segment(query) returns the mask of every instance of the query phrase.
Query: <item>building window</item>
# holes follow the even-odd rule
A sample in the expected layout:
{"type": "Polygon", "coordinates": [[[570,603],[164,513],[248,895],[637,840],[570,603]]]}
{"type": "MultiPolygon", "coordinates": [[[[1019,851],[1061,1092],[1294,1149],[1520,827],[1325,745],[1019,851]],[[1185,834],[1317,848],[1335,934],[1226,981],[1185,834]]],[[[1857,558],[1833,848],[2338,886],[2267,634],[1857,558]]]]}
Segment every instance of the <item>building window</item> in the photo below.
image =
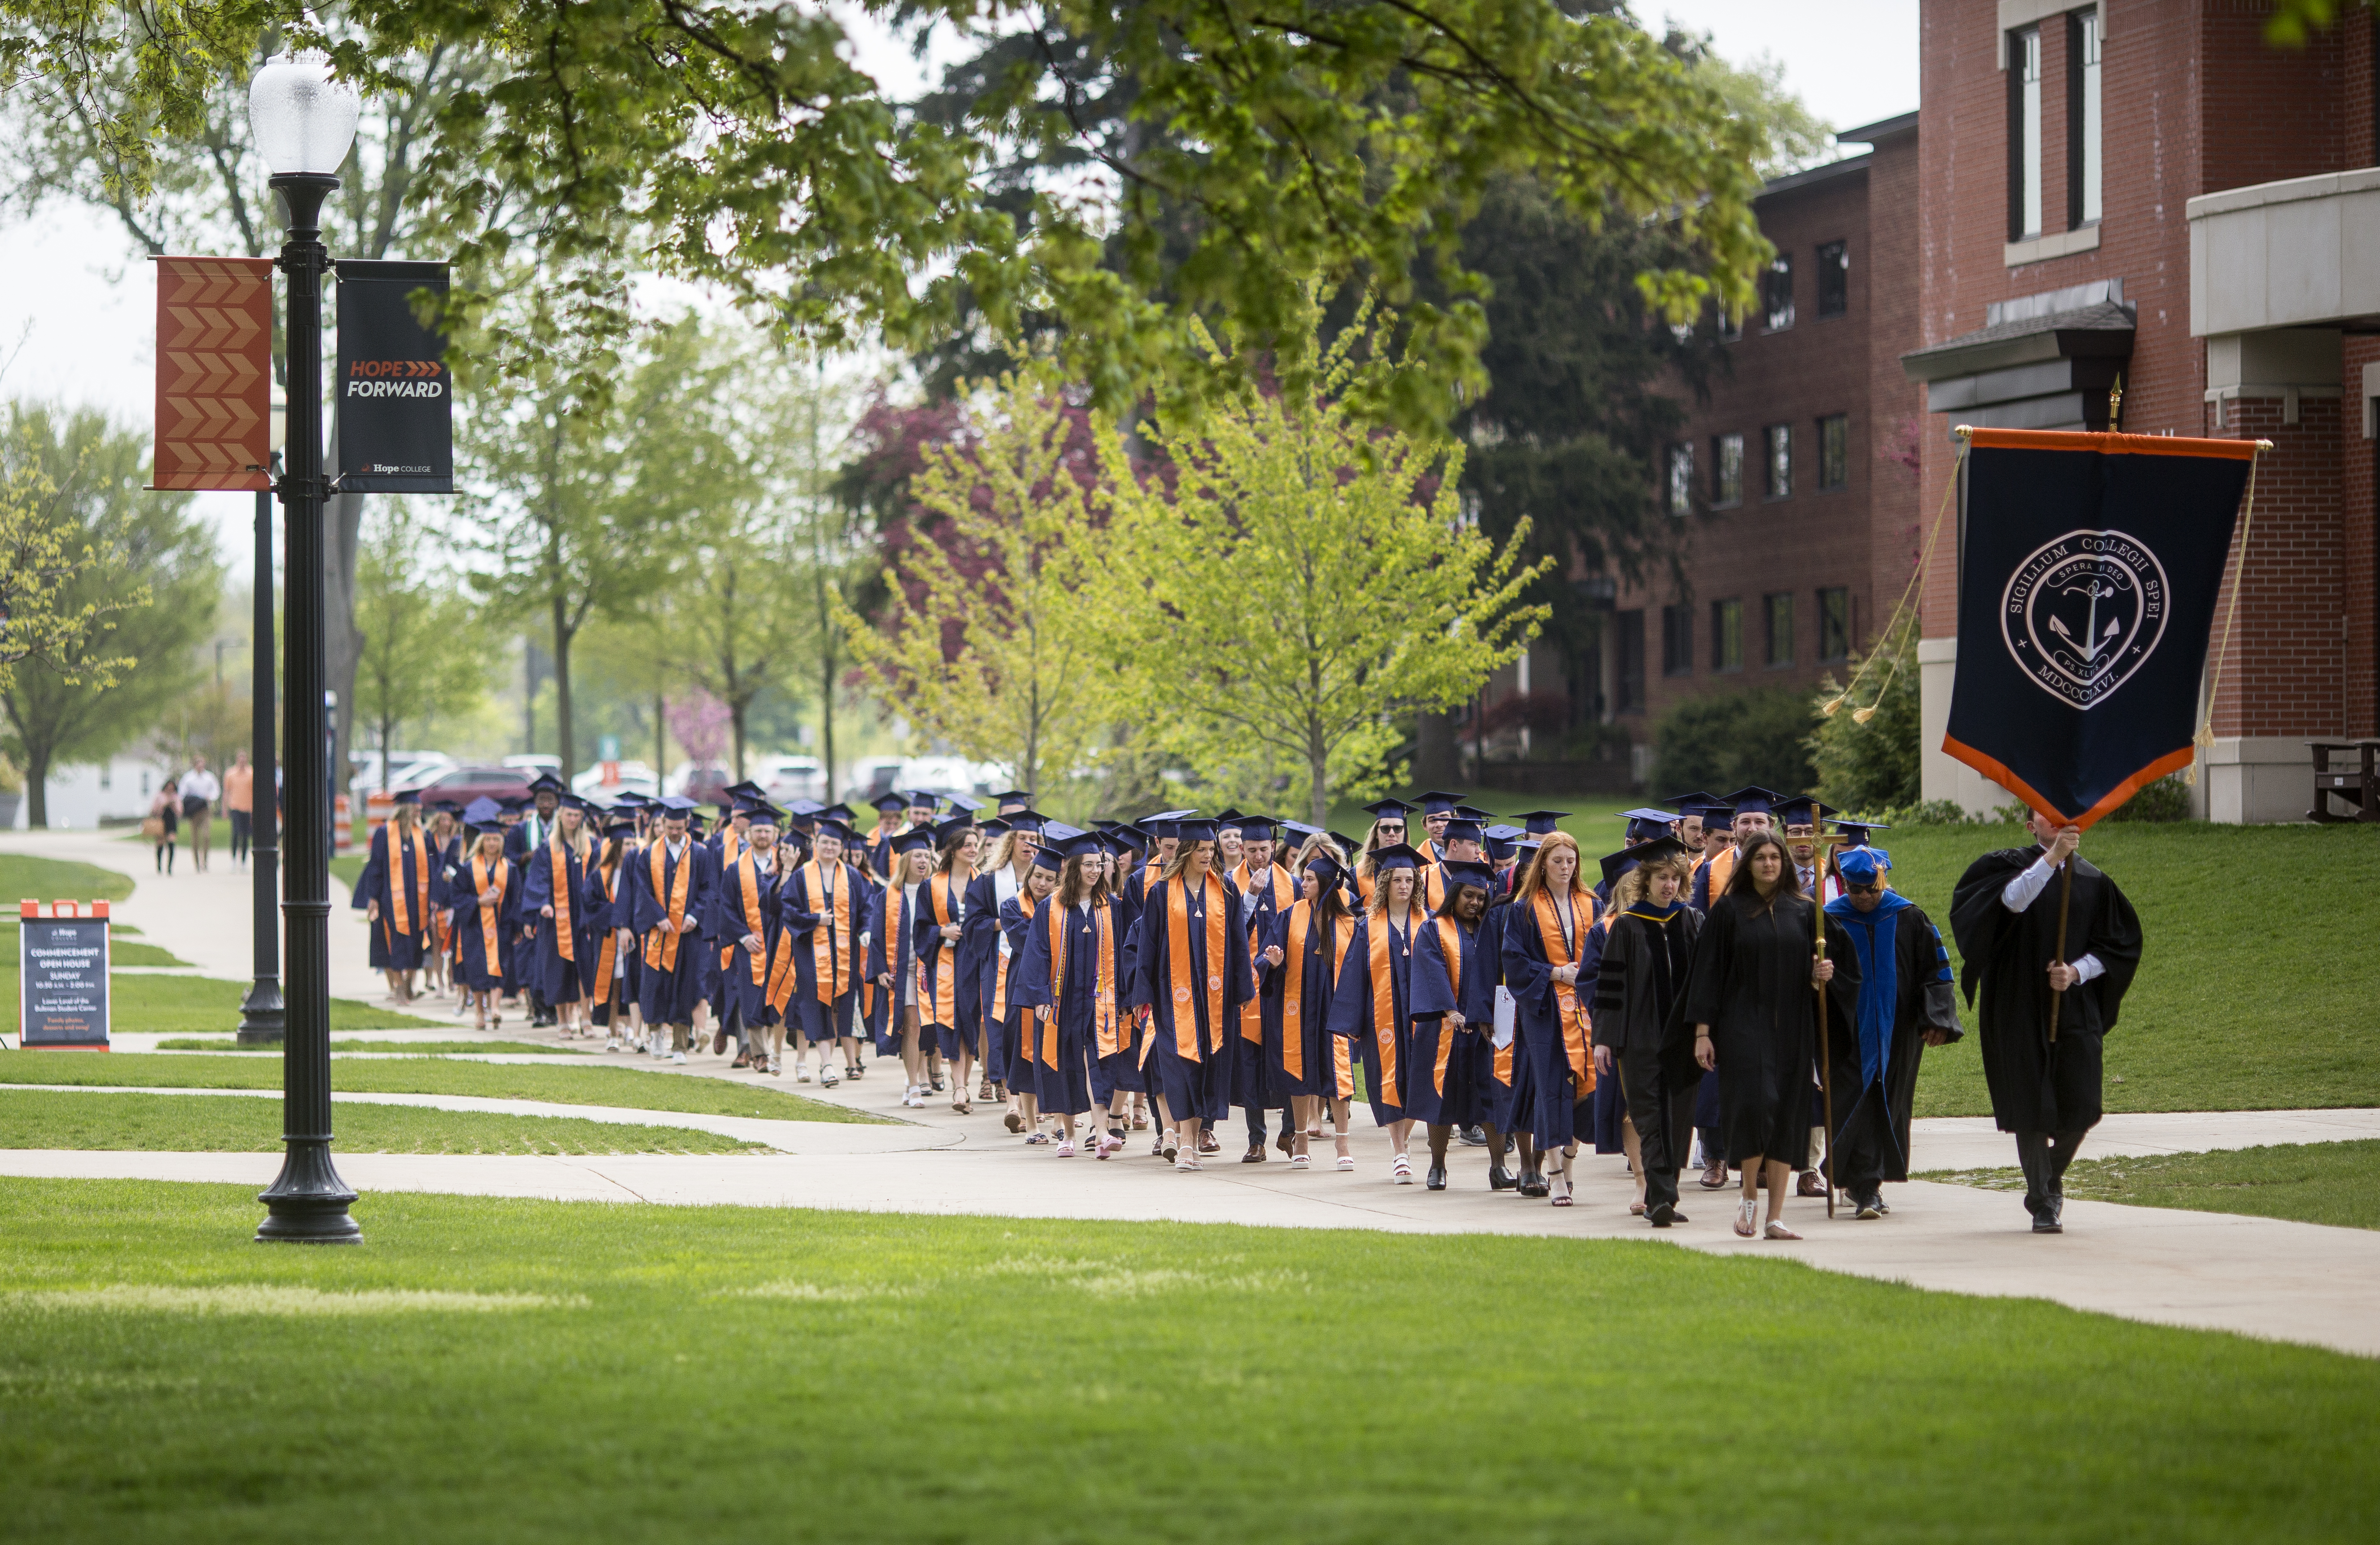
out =
{"type": "Polygon", "coordinates": [[[1765,596],[1766,639],[1766,663],[1768,668],[1779,669],[1791,666],[1794,663],[1793,617],[1793,596],[1790,591],[1765,596]]]}
{"type": "Polygon", "coordinates": [[[2009,152],[2010,240],[2036,238],[2043,230],[2042,104],[2041,100],[2042,46],[2038,27],[2008,34],[2008,70],[2010,93],[2009,152]]]}
{"type": "Polygon", "coordinates": [[[2070,230],[2100,221],[2102,207],[2102,82],[2099,12],[2093,8],[2070,14],[2068,37],[2069,81],[2068,127],[2068,223],[2070,230]]]}
{"type": "Polygon", "coordinates": [[[150,771],[144,768],[141,772],[140,777],[140,793],[143,797],[152,794],[150,771]]]}
{"type": "Polygon", "coordinates": [[[1740,599],[1715,600],[1711,604],[1712,669],[1719,673],[1741,671],[1743,666],[1742,605],[1740,599]]]}
{"type": "Polygon", "coordinates": [[[1645,613],[1641,608],[1617,613],[1616,710],[1618,713],[1642,713],[1645,707],[1645,613]]]}
{"type": "Polygon", "coordinates": [[[1715,506],[1733,506],[1741,504],[1743,496],[1743,435],[1740,432],[1713,436],[1713,475],[1712,502],[1715,506]]]}
{"type": "Polygon", "coordinates": [[[1847,242],[1836,241],[1820,246],[1817,249],[1817,267],[1818,315],[1822,318],[1842,316],[1848,311],[1848,278],[1849,262],[1847,242]]]}
{"type": "Polygon", "coordinates": [[[1830,587],[1818,590],[1818,659],[1825,663],[1846,661],[1851,650],[1852,618],[1851,596],[1848,588],[1830,587]]]}
{"type": "Polygon", "coordinates": [[[1817,484],[1821,490],[1839,490],[1847,486],[1849,456],[1847,415],[1834,414],[1817,420],[1819,465],[1817,484]]]}
{"type": "Polygon", "coordinates": [[[1671,517],[1682,517],[1692,512],[1694,476],[1693,447],[1690,444],[1681,443],[1670,445],[1666,452],[1665,508],[1671,517]]]}
{"type": "Polygon", "coordinates": [[[112,766],[110,762],[103,761],[98,766],[97,783],[100,789],[104,791],[112,789],[112,766]]]}
{"type": "Polygon", "coordinates": [[[1790,497],[1792,491],[1792,447],[1791,426],[1788,424],[1768,425],[1764,432],[1765,448],[1765,495],[1771,500],[1790,497]]]}
{"type": "Polygon", "coordinates": [[[1767,327],[1770,332],[1791,328],[1794,320],[1792,269],[1790,255],[1780,253],[1772,262],[1764,281],[1764,296],[1767,327]]]}
{"type": "Polygon", "coordinates": [[[1689,676],[1693,670],[1693,628],[1692,607],[1684,604],[1670,604],[1662,608],[1663,672],[1666,676],[1689,676]]]}
{"type": "Polygon", "coordinates": [[[1721,306],[1717,310],[1717,335],[1720,342],[1730,343],[1740,341],[1742,335],[1742,317],[1721,306]]]}

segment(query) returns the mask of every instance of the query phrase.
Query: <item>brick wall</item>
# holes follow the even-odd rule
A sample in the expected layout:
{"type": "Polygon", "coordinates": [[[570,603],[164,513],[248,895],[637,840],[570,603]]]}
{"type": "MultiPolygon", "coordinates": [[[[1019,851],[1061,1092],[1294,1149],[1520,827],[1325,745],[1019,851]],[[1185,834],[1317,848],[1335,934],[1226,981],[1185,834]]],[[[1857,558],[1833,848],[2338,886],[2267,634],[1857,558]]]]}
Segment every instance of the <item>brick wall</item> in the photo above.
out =
{"type": "Polygon", "coordinates": [[[2339,443],[2341,512],[2340,570],[2347,627],[2343,647],[2345,734],[2380,736],[2380,501],[2375,501],[2375,458],[2380,458],[2380,442],[2362,439],[2360,401],[2364,367],[2380,362],[2380,335],[2350,335],[2345,341],[2343,378],[2345,388],[2339,443]]]}
{"type": "Polygon", "coordinates": [[[2248,397],[2227,404],[2224,427],[2215,427],[2211,406],[2204,432],[2211,436],[2271,440],[2275,447],[2259,457],[2243,559],[2239,538],[2218,604],[2208,658],[2220,665],[2211,723],[2216,736],[2289,736],[2342,734],[2348,718],[2347,705],[2341,463],[2342,407],[2340,400],[2301,400],[2299,424],[2285,424],[2282,400],[2248,397]],[[2223,622],[2238,589],[2237,620],[2226,648],[2223,622]]]}
{"type": "Polygon", "coordinates": [[[1919,205],[1920,165],[1917,135],[1908,133],[1876,146],[1869,174],[1867,239],[1871,285],[1868,298],[1869,519],[1867,588],[1874,604],[1861,618],[1867,639],[1881,630],[1914,571],[1932,506],[1924,505],[1918,476],[1903,458],[1915,454],[1929,430],[1923,385],[1909,381],[1898,359],[1918,332],[1921,298],[1918,278],[1918,223],[1911,216],[1919,205]]]}
{"type": "Polygon", "coordinates": [[[2201,192],[2333,172],[2347,166],[2343,86],[2342,33],[2338,28],[2314,32],[2302,49],[2277,49],[2265,43],[2263,33],[2272,9],[2270,4],[2228,0],[2206,0],[2200,22],[2204,69],[2201,111],[2204,131],[2201,192]]]}

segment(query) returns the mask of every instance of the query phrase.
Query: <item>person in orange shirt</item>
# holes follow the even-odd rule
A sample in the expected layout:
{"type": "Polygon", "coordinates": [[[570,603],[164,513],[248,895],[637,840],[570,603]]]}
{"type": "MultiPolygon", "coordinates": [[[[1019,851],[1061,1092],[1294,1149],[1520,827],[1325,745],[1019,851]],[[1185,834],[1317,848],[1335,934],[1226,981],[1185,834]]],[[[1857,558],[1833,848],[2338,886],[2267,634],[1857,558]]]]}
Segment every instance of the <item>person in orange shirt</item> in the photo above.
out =
{"type": "Polygon", "coordinates": [[[231,857],[236,865],[246,865],[252,842],[252,822],[254,772],[246,750],[235,752],[235,761],[223,774],[223,803],[229,818],[231,857]]]}

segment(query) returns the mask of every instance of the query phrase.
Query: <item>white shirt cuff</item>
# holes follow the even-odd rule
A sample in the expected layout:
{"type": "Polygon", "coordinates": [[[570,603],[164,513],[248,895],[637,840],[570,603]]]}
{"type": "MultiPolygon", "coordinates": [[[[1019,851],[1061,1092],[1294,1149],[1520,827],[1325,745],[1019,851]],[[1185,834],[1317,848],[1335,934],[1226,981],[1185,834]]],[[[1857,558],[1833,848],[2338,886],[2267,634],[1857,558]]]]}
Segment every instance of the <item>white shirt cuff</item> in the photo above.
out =
{"type": "Polygon", "coordinates": [[[2038,858],[2026,870],[2010,881],[2003,890],[2001,897],[2004,906],[2013,912],[2024,912],[2046,887],[2055,871],[2045,858],[2038,858]]]}
{"type": "Polygon", "coordinates": [[[2094,979],[2105,974],[2105,966],[2095,954],[2087,954],[2070,964],[2077,979],[2077,984],[2094,979]]]}

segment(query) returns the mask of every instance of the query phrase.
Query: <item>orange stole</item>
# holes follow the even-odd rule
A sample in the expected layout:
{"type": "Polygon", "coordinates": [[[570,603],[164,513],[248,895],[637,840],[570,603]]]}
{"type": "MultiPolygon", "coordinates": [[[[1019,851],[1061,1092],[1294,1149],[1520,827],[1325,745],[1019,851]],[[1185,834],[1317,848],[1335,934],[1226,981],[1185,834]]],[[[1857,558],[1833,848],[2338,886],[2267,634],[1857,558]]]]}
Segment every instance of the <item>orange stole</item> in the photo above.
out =
{"type": "MultiPolygon", "coordinates": [[[[1169,950],[1169,979],[1173,1004],[1176,1053],[1190,1061],[1203,1061],[1192,1001],[1196,975],[1191,962],[1186,885],[1176,882],[1167,886],[1167,928],[1169,950]]],[[[1210,870],[1202,882],[1201,894],[1205,903],[1207,974],[1204,984],[1211,1050],[1220,1053],[1223,1044],[1223,967],[1227,956],[1225,934],[1227,904],[1222,882],[1210,870]]]]}
{"type": "MultiPolygon", "coordinates": [[[[596,1004],[609,1002],[617,952],[617,930],[607,926],[601,933],[590,1001],[596,1004]]],[[[595,875],[608,903],[616,900],[616,870],[608,872],[599,865],[595,875]]]]}
{"type": "MultiPolygon", "coordinates": [[[[1382,1104],[1402,1104],[1391,1099],[1399,1077],[1394,987],[1390,949],[1392,926],[1384,914],[1377,918],[1378,928],[1369,930],[1367,965],[1373,1012],[1373,1029],[1382,1088],[1373,1093],[1382,1104]]],[[[1408,910],[1407,922],[1408,939],[1427,918],[1418,910],[1408,910]]],[[[1407,973],[1410,986],[1410,947],[1408,943],[1407,973]]]]}
{"type": "MultiPolygon", "coordinates": [[[[1533,902],[1542,946],[1550,966],[1575,965],[1583,958],[1584,943],[1596,918],[1596,904],[1592,894],[1579,889],[1572,892],[1573,920],[1578,942],[1573,952],[1564,951],[1559,913],[1550,893],[1539,890],[1533,902]]],[[[1582,1097],[1596,1088],[1592,1059],[1588,1050],[1590,1031],[1588,1014],[1578,999],[1575,985],[1557,981],[1553,984],[1566,1052],[1582,1097]]]]}
{"type": "MultiPolygon", "coordinates": [[[[1097,959],[1094,980],[1094,1034],[1100,1056],[1111,1055],[1122,1049],[1117,1002],[1112,914],[1106,905],[1094,905],[1097,959]]],[[[1070,911],[1056,906],[1054,898],[1046,923],[1050,962],[1050,970],[1051,1004],[1045,1011],[1042,1064],[1055,1069],[1057,1053],[1056,1013],[1062,998],[1070,911]]]]}
{"type": "Polygon", "coordinates": [[[564,960],[576,964],[575,937],[570,906],[569,850],[560,838],[558,824],[549,832],[550,886],[553,898],[555,930],[559,954],[564,960]]]}
{"type": "MultiPolygon", "coordinates": [[[[998,940],[994,941],[995,970],[992,1017],[997,1020],[1005,1018],[1009,1011],[1007,994],[1012,955],[1000,953],[998,940]]],[[[1035,916],[1036,903],[1027,888],[1020,886],[1015,898],[1022,913],[1028,920],[1035,916]]]]}
{"type": "MultiPolygon", "coordinates": [[[[1290,908],[1284,947],[1283,1010],[1282,1014],[1284,1070],[1293,1078],[1304,1079],[1303,994],[1306,943],[1312,918],[1313,905],[1301,899],[1290,908]]],[[[1342,916],[1334,922],[1329,950],[1327,981],[1335,985],[1341,963],[1352,940],[1354,919],[1342,916]]],[[[1343,1046],[1336,1049],[1343,1088],[1340,1090],[1342,1099],[1352,1093],[1352,1071],[1347,1065],[1343,1046]]]]}
{"type": "MultiPolygon", "coordinates": [[[[816,999],[830,1005],[847,990],[846,972],[852,931],[852,891],[856,880],[847,872],[834,888],[832,913],[825,924],[812,931],[812,944],[816,999]]],[[[806,898],[815,906],[824,882],[824,866],[814,858],[803,867],[806,898]]]]}
{"type": "MultiPolygon", "coordinates": [[[[393,904],[388,927],[392,934],[409,936],[417,931],[410,921],[415,916],[426,920],[429,916],[429,876],[426,841],[418,828],[409,828],[407,832],[419,894],[413,907],[408,913],[402,851],[393,839],[386,844],[391,870],[390,889],[393,904]]],[[[394,832],[394,821],[382,831],[394,832]]]]}
{"type": "MultiPolygon", "coordinates": [[[[956,947],[945,941],[939,947],[933,983],[929,983],[922,955],[917,965],[917,997],[923,1023],[947,1027],[955,1027],[956,947]]],[[[961,893],[951,874],[930,876],[922,891],[923,903],[937,927],[951,924],[961,893]]]]}
{"type": "MultiPolygon", "coordinates": [[[[905,886],[898,882],[888,885],[885,895],[883,943],[887,958],[888,973],[895,979],[888,1002],[888,1014],[897,1012],[897,989],[903,942],[905,936],[903,911],[905,902],[905,886]]],[[[872,992],[868,1003],[872,1009],[872,992]]],[[[895,1024],[892,1028],[897,1031],[900,1028],[895,1024]]]]}
{"type": "MultiPolygon", "coordinates": [[[[1461,926],[1454,918],[1438,918],[1433,920],[1447,971],[1451,991],[1459,1004],[1461,999],[1461,926]]],[[[1450,1063],[1452,1037],[1441,1024],[1433,1072],[1434,1089],[1443,1096],[1446,1072],[1450,1063]]]]}
{"type": "MultiPolygon", "coordinates": [[[[1278,915],[1288,906],[1294,893],[1288,873],[1276,866],[1268,866],[1262,883],[1270,894],[1273,911],[1278,915]]],[[[1262,1043],[1262,1007],[1259,996],[1253,995],[1241,1008],[1241,1033],[1244,1040],[1253,1043],[1262,1043]]],[[[1252,894],[1250,874],[1244,863],[1233,870],[1232,879],[1244,895],[1252,894]]],[[[1252,966],[1261,945],[1252,920],[1247,935],[1252,966]]]]}
{"type": "Polygon", "coordinates": [[[696,847],[689,838],[673,887],[665,882],[666,843],[655,842],[648,850],[650,878],[657,899],[662,903],[670,928],[656,928],[648,936],[644,957],[647,967],[666,971],[675,971],[685,910],[689,897],[691,871],[696,860],[696,847]]]}
{"type": "MultiPolygon", "coordinates": [[[[497,919],[501,900],[496,903],[478,902],[486,975],[501,975],[497,919]]],[[[501,894],[508,881],[508,859],[499,855],[492,874],[487,868],[484,858],[475,853],[472,859],[473,893],[475,900],[492,887],[501,894]]]]}
{"type": "MultiPolygon", "coordinates": [[[[764,941],[763,953],[752,955],[750,970],[754,986],[766,988],[765,943],[767,935],[764,919],[759,906],[758,870],[750,849],[747,845],[738,855],[735,860],[744,920],[748,933],[764,941]]],[[[722,970],[726,967],[737,944],[732,942],[722,949],[721,963],[722,970]]]]}
{"type": "Polygon", "coordinates": [[[1736,849],[1731,845],[1722,849],[1718,855],[1706,858],[1706,862],[1710,873],[1707,894],[1708,899],[1714,903],[1723,894],[1731,876],[1736,858],[1736,849]]]}

